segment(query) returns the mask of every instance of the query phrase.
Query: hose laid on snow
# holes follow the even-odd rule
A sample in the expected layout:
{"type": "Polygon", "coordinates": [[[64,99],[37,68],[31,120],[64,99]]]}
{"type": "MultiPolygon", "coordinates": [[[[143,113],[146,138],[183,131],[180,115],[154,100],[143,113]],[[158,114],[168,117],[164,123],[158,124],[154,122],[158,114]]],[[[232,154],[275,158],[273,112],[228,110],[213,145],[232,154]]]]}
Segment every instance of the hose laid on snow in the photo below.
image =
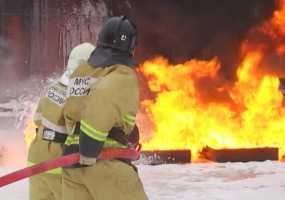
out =
{"type": "MultiPolygon", "coordinates": [[[[31,166],[11,173],[4,176],[0,177],[0,188],[10,184],[21,180],[47,171],[57,168],[67,166],[78,163],[80,158],[80,154],[78,153],[68,155],[64,156],[48,161],[31,166]]],[[[121,159],[138,160],[140,156],[140,152],[136,150],[128,149],[116,149],[108,148],[110,149],[105,149],[101,151],[100,155],[98,157],[99,160],[104,160],[120,158],[121,159]]]]}

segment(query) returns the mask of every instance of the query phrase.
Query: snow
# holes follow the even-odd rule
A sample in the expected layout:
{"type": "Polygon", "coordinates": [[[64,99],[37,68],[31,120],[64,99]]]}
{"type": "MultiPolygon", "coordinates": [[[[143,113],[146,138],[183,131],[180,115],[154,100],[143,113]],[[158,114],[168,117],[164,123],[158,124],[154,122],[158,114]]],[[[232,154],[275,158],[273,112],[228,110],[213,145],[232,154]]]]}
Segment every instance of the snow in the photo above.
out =
{"type": "Polygon", "coordinates": [[[250,200],[254,199],[265,200],[272,199],[277,200],[285,198],[285,169],[283,163],[275,162],[253,163],[237,163],[215,164],[201,164],[179,165],[167,165],[155,167],[151,166],[143,166],[141,176],[150,199],[156,200],[161,199],[165,200],[178,199],[189,200],[187,199],[202,200],[210,199],[213,200],[250,200]]]}
{"type": "MultiPolygon", "coordinates": [[[[139,174],[143,182],[146,191],[150,200],[209,200],[251,200],[255,199],[262,200],[281,200],[285,199],[285,170],[284,163],[267,161],[267,162],[235,163],[215,164],[211,163],[199,164],[175,165],[161,165],[157,166],[139,165],[139,174]]],[[[4,188],[0,189],[0,199],[19,200],[28,200],[28,181],[24,180],[10,185],[4,188]]],[[[2,175],[13,170],[1,168],[0,173],[2,175]]]]}

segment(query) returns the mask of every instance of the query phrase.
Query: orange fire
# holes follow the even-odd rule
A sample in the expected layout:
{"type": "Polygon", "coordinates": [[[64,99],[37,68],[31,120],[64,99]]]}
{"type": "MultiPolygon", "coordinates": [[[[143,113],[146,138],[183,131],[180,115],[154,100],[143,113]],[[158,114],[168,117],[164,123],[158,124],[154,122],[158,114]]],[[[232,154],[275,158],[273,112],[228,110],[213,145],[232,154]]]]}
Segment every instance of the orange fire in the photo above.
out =
{"type": "Polygon", "coordinates": [[[30,145],[34,139],[36,135],[36,126],[33,121],[32,119],[31,119],[27,121],[26,126],[24,132],[24,137],[25,143],[27,146],[28,149],[30,145]]]}
{"type": "Polygon", "coordinates": [[[279,9],[276,10],[273,14],[273,15],[272,19],[265,23],[262,27],[263,28],[265,32],[269,33],[274,39],[278,39],[280,35],[285,35],[285,0],[279,0],[278,3],[279,5],[279,9]]]}
{"type": "MultiPolygon", "coordinates": [[[[157,57],[142,64],[138,71],[147,78],[150,90],[155,94],[155,99],[143,100],[142,107],[154,126],[150,138],[144,138],[144,149],[178,149],[191,148],[195,160],[203,148],[207,146],[215,148],[239,148],[262,147],[279,147],[281,156],[285,154],[285,109],[282,105],[283,96],[279,90],[279,76],[262,73],[260,69],[268,48],[269,44],[257,44],[247,40],[241,46],[241,60],[236,72],[237,79],[233,82],[225,80],[220,76],[219,72],[221,65],[217,57],[207,61],[193,59],[181,64],[171,64],[165,57],[157,57]]],[[[271,38],[270,45],[275,47],[275,54],[280,55],[285,53],[285,47],[280,39],[285,36],[285,0],[280,1],[280,6],[271,19],[267,21],[257,29],[271,38]]]]}

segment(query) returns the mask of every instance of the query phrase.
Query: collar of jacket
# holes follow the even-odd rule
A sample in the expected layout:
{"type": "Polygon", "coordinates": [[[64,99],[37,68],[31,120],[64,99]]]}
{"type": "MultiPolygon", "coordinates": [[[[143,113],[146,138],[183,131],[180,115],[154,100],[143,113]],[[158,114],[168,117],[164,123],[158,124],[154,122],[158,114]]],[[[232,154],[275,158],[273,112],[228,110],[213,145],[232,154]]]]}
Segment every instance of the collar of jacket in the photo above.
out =
{"type": "Polygon", "coordinates": [[[114,49],[101,47],[100,46],[96,48],[91,55],[88,62],[94,67],[103,67],[103,68],[118,64],[126,65],[126,66],[130,67],[134,67],[135,65],[135,63],[131,55],[129,55],[129,53],[119,51],[114,49]]]}

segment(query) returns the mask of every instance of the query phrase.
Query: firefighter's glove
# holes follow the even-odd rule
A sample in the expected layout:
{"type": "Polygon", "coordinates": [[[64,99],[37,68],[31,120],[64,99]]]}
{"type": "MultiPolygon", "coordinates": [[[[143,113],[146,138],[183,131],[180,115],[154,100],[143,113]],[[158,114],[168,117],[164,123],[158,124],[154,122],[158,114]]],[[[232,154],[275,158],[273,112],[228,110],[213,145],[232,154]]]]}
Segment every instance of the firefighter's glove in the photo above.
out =
{"type": "Polygon", "coordinates": [[[81,165],[85,165],[90,166],[95,164],[97,159],[96,158],[88,157],[81,155],[80,156],[80,163],[81,165]]]}

